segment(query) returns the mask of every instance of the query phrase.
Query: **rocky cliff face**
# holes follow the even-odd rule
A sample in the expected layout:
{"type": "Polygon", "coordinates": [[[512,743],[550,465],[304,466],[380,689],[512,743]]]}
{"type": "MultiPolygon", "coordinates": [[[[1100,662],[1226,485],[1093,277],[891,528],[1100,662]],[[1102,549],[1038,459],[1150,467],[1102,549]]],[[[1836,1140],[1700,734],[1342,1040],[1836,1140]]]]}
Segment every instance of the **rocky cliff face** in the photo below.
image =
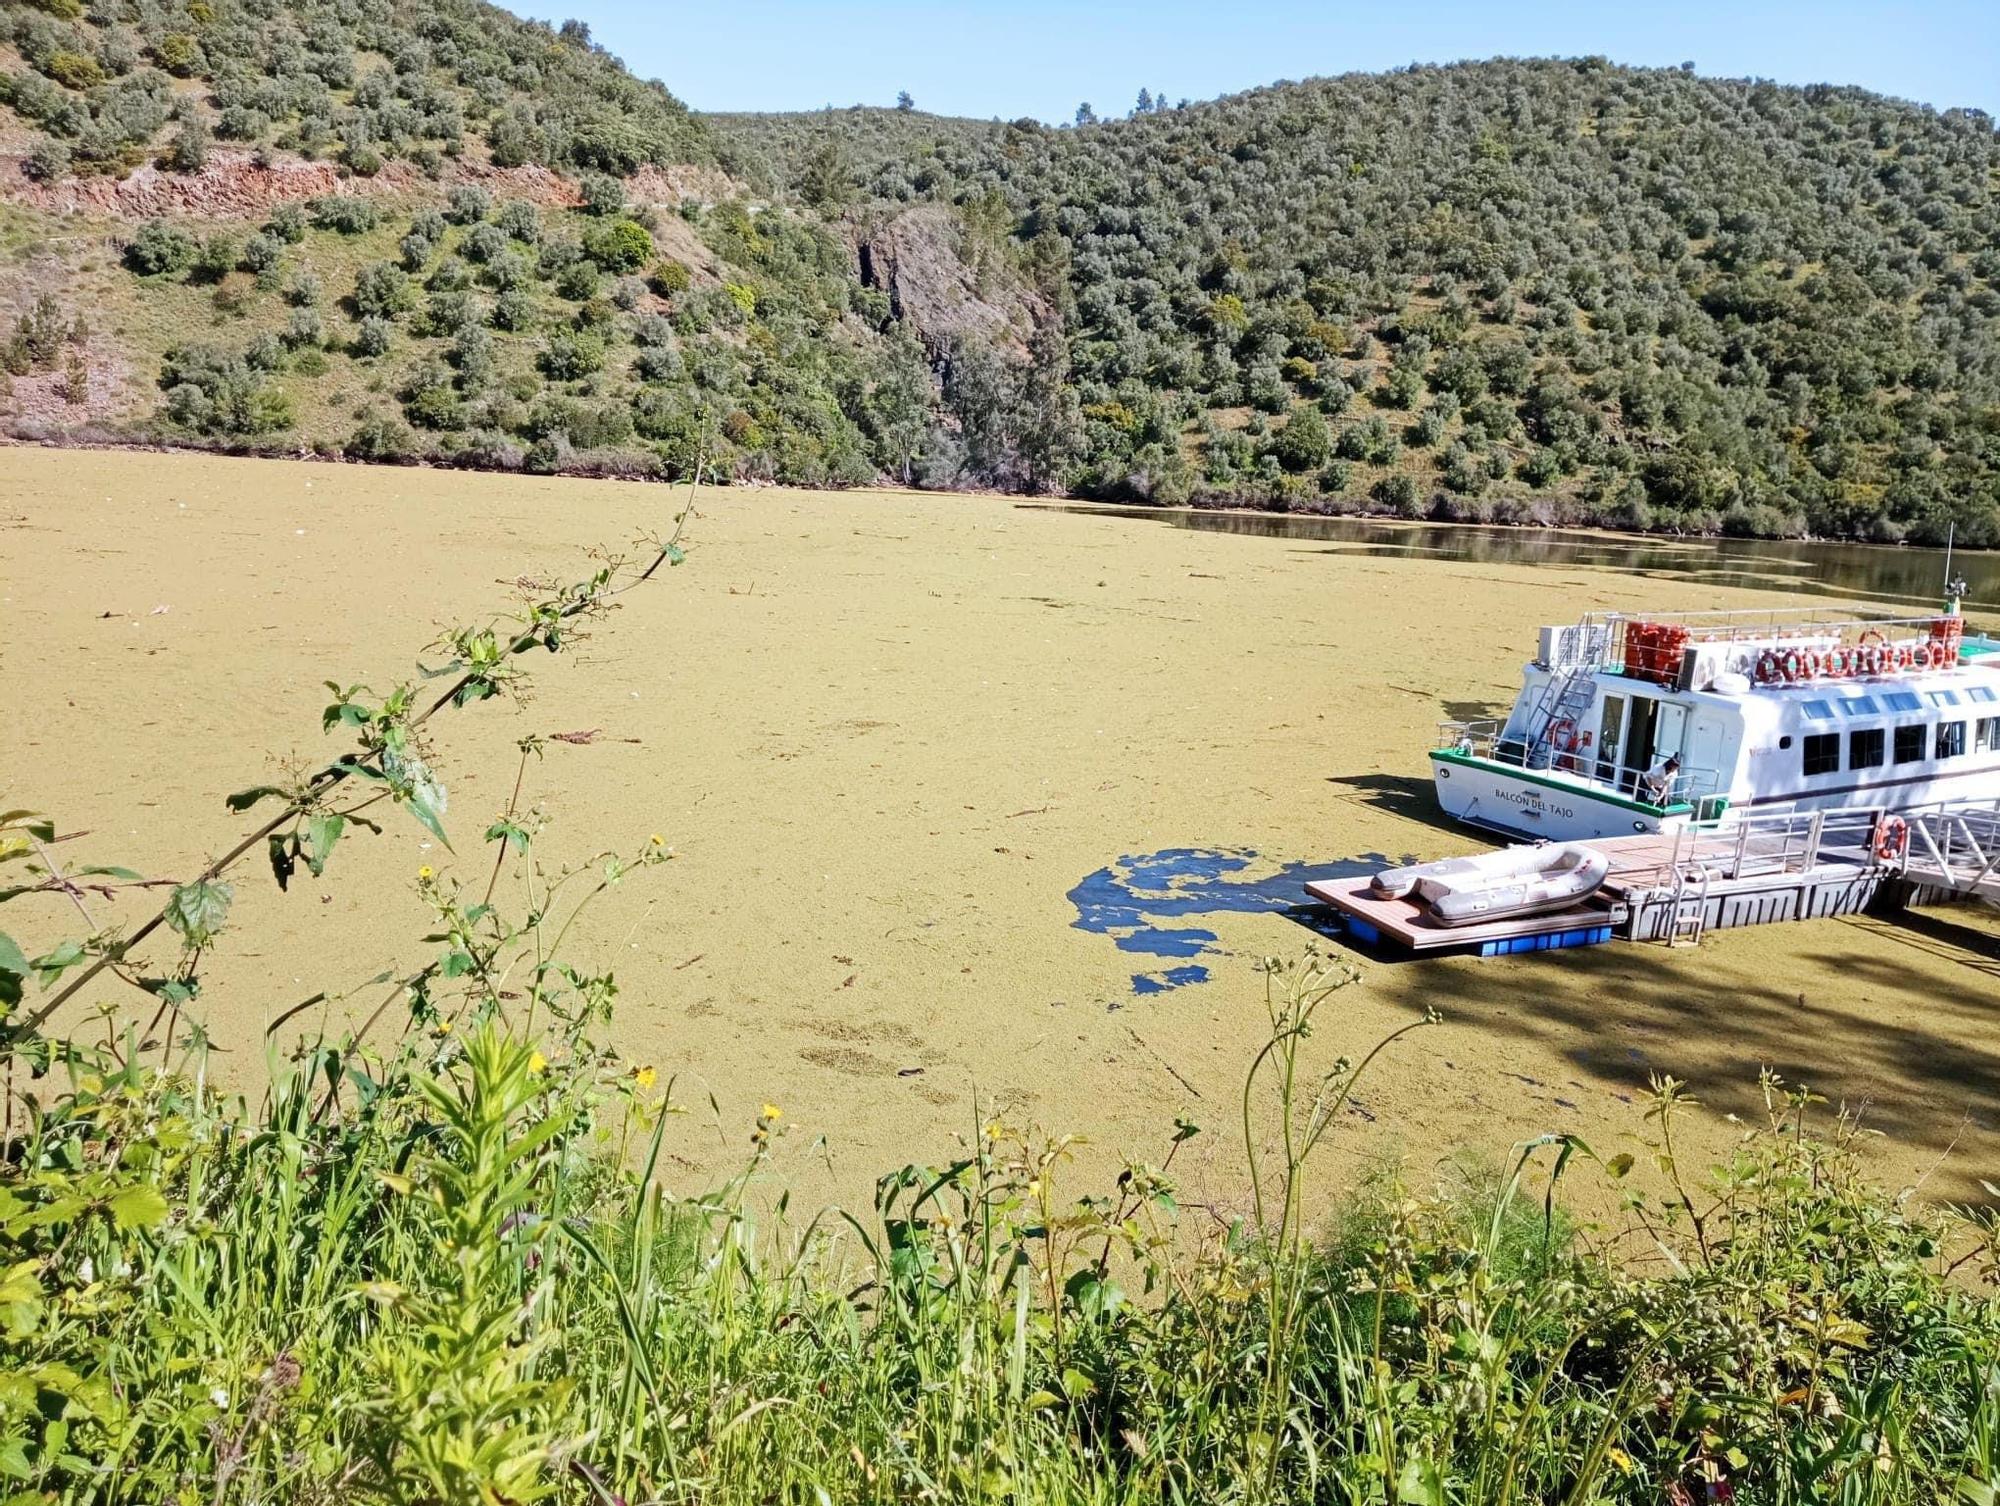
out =
{"type": "Polygon", "coordinates": [[[1032,330],[1053,316],[1047,303],[995,260],[968,255],[965,228],[947,208],[933,204],[907,209],[878,224],[850,226],[856,273],[862,285],[886,293],[893,318],[905,323],[930,350],[937,351],[959,339],[973,336],[1024,357],[1032,330]]]}

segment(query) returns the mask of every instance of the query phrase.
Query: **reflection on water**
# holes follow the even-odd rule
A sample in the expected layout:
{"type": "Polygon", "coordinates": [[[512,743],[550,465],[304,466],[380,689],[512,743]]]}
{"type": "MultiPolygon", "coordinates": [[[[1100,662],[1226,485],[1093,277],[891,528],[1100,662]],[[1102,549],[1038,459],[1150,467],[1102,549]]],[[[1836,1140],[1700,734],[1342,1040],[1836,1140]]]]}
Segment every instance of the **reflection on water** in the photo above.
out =
{"type": "MultiPolygon", "coordinates": [[[[1153,520],[1188,529],[1325,542],[1333,552],[1392,557],[1431,557],[1459,561],[1599,568],[1642,577],[1839,598],[1921,610],[1937,604],[1944,577],[1944,553],[1941,549],[1814,542],[1605,535],[1570,531],[1427,524],[1299,515],[1061,504],[1059,511],[1153,520]]],[[[1958,553],[1953,560],[1954,571],[1968,582],[1967,610],[2000,613],[2000,553],[1958,553]]]]}

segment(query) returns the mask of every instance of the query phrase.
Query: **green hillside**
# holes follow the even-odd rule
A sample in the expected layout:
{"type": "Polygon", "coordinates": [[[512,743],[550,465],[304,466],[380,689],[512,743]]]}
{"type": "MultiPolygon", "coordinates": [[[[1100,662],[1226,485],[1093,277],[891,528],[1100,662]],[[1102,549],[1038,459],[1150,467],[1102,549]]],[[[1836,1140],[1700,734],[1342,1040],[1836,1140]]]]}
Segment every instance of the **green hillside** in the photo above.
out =
{"type": "Polygon", "coordinates": [[[660,85],[638,82],[573,23],[555,30],[467,0],[405,13],[385,4],[43,2],[8,10],[0,82],[0,304],[16,321],[0,418],[16,433],[318,449],[366,458],[676,475],[705,452],[726,476],[834,486],[878,479],[1138,500],[1751,533],[2000,540],[2000,137],[1979,112],[1936,112],[1846,88],[1797,89],[1581,61],[1502,61],[1311,81],[1062,129],[877,110],[696,118],[660,85]]]}
{"type": "Polygon", "coordinates": [[[1584,60],[1472,64],[1311,81],[1074,128],[952,122],[891,110],[721,119],[716,123],[757,148],[802,199],[864,205],[932,198],[959,204],[975,223],[1004,225],[1010,251],[1059,280],[1078,412],[1066,478],[1091,496],[1230,496],[1305,508],[1378,502],[1405,513],[1514,519],[1585,514],[1633,526],[1929,537],[1947,521],[2000,542],[2000,139],[1980,112],[1935,112],[1847,88],[1794,89],[1584,60]]]}

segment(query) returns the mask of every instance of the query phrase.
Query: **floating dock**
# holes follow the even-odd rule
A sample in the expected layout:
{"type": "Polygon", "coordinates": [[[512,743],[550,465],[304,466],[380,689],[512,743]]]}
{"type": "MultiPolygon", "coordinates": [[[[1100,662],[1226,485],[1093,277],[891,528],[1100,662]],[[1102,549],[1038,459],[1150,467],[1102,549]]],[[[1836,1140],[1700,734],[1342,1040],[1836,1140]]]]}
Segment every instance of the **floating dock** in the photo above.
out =
{"type": "Polygon", "coordinates": [[[1587,903],[1554,913],[1454,927],[1441,926],[1413,899],[1385,899],[1373,893],[1368,878],[1321,881],[1306,885],[1307,894],[1337,911],[1354,939],[1370,944],[1387,941],[1415,953],[1456,950],[1487,956],[1588,945],[1618,939],[1691,945],[1708,930],[1855,914],[1867,909],[1956,898],[2000,899],[2000,801],[1905,810],[1861,809],[1749,816],[1721,824],[1595,840],[1587,844],[1611,860],[1605,885],[1587,903]]]}

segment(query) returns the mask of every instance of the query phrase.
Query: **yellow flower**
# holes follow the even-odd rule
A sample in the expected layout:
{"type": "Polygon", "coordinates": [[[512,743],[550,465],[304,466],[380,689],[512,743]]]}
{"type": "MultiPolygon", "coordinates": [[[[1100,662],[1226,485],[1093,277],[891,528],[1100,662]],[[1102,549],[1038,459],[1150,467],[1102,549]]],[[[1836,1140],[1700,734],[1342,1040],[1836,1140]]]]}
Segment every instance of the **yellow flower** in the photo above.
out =
{"type": "Polygon", "coordinates": [[[437,1035],[448,1036],[452,1032],[454,1022],[449,1018],[441,1018],[435,1027],[437,1035]]]}
{"type": "Polygon", "coordinates": [[[549,1062],[540,1050],[536,1049],[531,1054],[528,1060],[527,1069],[530,1075],[538,1076],[545,1072],[549,1062]]]}
{"type": "Polygon", "coordinates": [[[643,1090],[650,1089],[654,1084],[657,1076],[656,1069],[650,1065],[634,1067],[632,1077],[637,1086],[643,1090]]]}
{"type": "Polygon", "coordinates": [[[999,1120],[994,1120],[987,1123],[984,1129],[985,1138],[990,1142],[999,1140],[1004,1129],[999,1120]]]}
{"type": "Polygon", "coordinates": [[[421,882],[429,882],[434,876],[434,869],[429,865],[422,865],[418,871],[418,877],[421,882]]]}
{"type": "Polygon", "coordinates": [[[767,1102],[761,1106],[760,1118],[765,1121],[775,1122],[783,1117],[783,1111],[778,1105],[767,1102]]]}
{"type": "Polygon", "coordinates": [[[1026,1186],[1026,1193],[1031,1198],[1038,1198],[1041,1192],[1042,1184],[1040,1178],[1030,1179],[1026,1186]]]}
{"type": "Polygon", "coordinates": [[[664,845],[663,838],[660,834],[654,833],[649,838],[649,844],[653,847],[657,848],[664,845]]]}

